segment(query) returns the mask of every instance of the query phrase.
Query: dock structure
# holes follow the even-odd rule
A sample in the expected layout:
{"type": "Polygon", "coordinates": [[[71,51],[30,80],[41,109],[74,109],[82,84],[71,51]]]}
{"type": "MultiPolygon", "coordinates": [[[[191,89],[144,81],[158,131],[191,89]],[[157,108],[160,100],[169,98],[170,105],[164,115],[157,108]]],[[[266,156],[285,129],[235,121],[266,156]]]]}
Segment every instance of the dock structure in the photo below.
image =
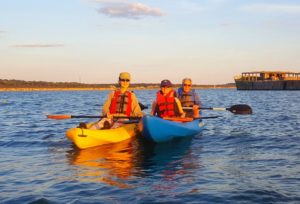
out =
{"type": "Polygon", "coordinates": [[[277,71],[257,71],[255,72],[244,72],[240,75],[235,77],[234,79],[236,84],[237,90],[300,90],[300,73],[291,72],[277,71]]]}

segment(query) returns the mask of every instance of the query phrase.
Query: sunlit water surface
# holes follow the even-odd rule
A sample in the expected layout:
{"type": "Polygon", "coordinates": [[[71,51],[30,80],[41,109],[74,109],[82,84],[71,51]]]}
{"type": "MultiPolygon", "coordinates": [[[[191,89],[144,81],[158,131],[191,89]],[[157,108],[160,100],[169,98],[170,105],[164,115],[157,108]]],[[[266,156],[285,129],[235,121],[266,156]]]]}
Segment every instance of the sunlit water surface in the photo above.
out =
{"type": "MultiPolygon", "coordinates": [[[[235,104],[244,103],[253,107],[254,115],[234,115],[230,112],[212,111],[202,111],[203,116],[218,115],[222,118],[205,120],[205,130],[195,137],[178,140],[163,144],[149,144],[137,139],[116,144],[83,150],[78,150],[65,136],[65,131],[81,122],[89,122],[85,119],[51,120],[46,118],[46,114],[99,115],[108,91],[13,92],[0,92],[0,203],[154,203],[158,202],[173,203],[300,203],[300,91],[239,91],[228,89],[221,90],[198,90],[203,106],[208,107],[229,107],[235,104]]],[[[140,101],[149,107],[156,91],[135,91],[140,101]]],[[[145,110],[146,114],[151,110],[145,110]]]]}

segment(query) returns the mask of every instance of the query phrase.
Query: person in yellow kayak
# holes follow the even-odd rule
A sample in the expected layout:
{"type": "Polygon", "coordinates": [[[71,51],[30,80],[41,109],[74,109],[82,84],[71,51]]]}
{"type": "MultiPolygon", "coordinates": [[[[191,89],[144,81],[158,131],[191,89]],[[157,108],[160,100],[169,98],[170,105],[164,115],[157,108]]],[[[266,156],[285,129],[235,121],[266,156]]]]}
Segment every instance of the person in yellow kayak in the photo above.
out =
{"type": "Polygon", "coordinates": [[[189,78],[184,78],[182,81],[182,86],[178,89],[177,94],[178,99],[179,99],[186,114],[186,117],[195,118],[200,117],[200,113],[199,108],[201,107],[201,103],[199,99],[199,97],[194,89],[192,89],[192,80],[189,78]]]}
{"type": "Polygon", "coordinates": [[[104,118],[90,127],[90,129],[105,129],[114,128],[122,125],[122,122],[119,120],[120,123],[113,121],[113,117],[116,116],[138,117],[142,117],[144,115],[142,111],[137,98],[135,94],[128,89],[130,84],[131,76],[128,72],[121,72],[119,76],[118,82],[119,88],[113,91],[109,94],[107,99],[102,108],[102,114],[107,117],[104,118]]]}
{"type": "Polygon", "coordinates": [[[156,99],[153,101],[152,106],[151,115],[157,115],[157,116],[162,118],[167,117],[185,117],[185,113],[182,108],[181,104],[178,98],[176,98],[176,93],[173,89],[172,86],[173,86],[171,82],[166,79],[161,81],[160,87],[160,91],[158,91],[156,95],[156,99]]]}

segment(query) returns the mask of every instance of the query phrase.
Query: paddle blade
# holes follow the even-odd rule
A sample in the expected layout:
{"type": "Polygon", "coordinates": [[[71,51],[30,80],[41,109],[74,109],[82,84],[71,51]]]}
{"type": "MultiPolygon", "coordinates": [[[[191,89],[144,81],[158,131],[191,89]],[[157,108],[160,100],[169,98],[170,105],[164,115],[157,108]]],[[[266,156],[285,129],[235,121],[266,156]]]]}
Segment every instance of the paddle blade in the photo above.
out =
{"type": "Polygon", "coordinates": [[[51,119],[60,120],[69,119],[73,117],[70,115],[47,115],[47,118],[51,119]]]}
{"type": "Polygon", "coordinates": [[[143,110],[148,108],[148,106],[143,105],[145,104],[139,103],[138,103],[142,111],[143,110]]]}
{"type": "Polygon", "coordinates": [[[240,115],[252,114],[253,112],[252,113],[252,109],[249,105],[245,104],[236,104],[238,105],[234,105],[227,109],[229,111],[235,114],[242,114],[240,115]]]}

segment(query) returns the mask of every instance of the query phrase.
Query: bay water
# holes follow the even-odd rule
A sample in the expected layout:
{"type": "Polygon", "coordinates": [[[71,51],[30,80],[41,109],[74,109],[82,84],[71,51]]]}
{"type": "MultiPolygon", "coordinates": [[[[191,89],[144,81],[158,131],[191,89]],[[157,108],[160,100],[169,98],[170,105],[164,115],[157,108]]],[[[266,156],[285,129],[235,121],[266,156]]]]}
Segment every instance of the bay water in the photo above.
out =
{"type": "MultiPolygon", "coordinates": [[[[18,92],[0,92],[0,203],[300,203],[300,91],[238,91],[234,89],[207,89],[198,91],[203,107],[229,107],[235,104],[249,104],[253,110],[253,115],[235,115],[228,111],[220,111],[202,110],[202,116],[220,116],[220,118],[204,120],[205,127],[202,133],[194,137],[176,140],[160,144],[148,144],[138,138],[112,145],[108,145],[82,150],[77,149],[65,136],[66,130],[83,122],[92,121],[87,119],[51,120],[45,117],[49,114],[93,115],[100,115],[102,106],[109,91],[52,91],[18,92]]],[[[139,90],[135,92],[140,102],[151,107],[151,103],[155,97],[156,90],[139,90]]],[[[144,113],[149,113],[151,109],[146,109],[144,113]]]]}

